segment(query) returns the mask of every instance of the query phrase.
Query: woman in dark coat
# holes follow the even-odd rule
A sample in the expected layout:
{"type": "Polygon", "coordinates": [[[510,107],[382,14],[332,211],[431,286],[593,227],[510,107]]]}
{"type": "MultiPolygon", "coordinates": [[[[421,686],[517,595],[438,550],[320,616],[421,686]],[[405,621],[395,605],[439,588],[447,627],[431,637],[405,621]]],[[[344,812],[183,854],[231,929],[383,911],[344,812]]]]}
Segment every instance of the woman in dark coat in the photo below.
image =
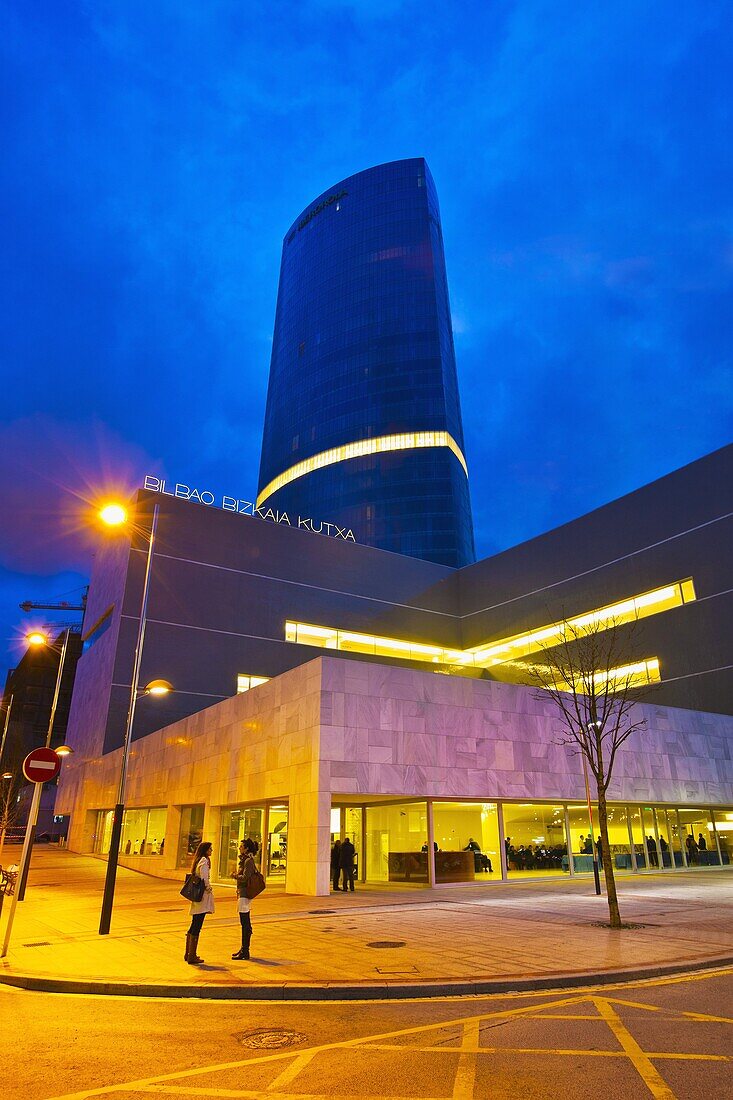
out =
{"type": "Polygon", "coordinates": [[[235,877],[237,888],[237,906],[241,928],[241,949],[231,956],[233,960],[248,960],[250,956],[249,948],[252,935],[252,927],[250,914],[252,902],[247,896],[246,888],[248,880],[258,871],[253,857],[259,848],[254,840],[248,838],[240,842],[238,868],[235,877]]]}

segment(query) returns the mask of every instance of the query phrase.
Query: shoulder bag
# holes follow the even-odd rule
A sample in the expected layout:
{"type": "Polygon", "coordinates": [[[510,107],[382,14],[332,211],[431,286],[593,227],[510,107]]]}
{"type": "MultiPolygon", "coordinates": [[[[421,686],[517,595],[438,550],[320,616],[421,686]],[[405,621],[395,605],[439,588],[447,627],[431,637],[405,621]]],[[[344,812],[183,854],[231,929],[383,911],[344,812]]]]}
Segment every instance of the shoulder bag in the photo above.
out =
{"type": "Polygon", "coordinates": [[[261,872],[256,870],[248,877],[245,883],[245,896],[251,900],[260,894],[264,890],[266,885],[264,877],[261,872]]]}
{"type": "Polygon", "coordinates": [[[193,873],[187,873],[185,880],[184,885],[180,891],[181,896],[194,903],[200,903],[205,893],[205,884],[203,878],[193,873]]]}

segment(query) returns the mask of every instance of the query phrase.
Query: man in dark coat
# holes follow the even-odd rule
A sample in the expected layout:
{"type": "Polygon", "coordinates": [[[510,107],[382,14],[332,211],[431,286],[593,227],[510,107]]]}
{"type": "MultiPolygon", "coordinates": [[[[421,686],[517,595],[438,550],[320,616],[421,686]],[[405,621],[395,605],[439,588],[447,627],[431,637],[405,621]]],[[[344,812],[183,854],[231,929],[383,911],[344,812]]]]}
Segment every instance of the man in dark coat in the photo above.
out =
{"type": "Polygon", "coordinates": [[[340,859],[341,841],[337,838],[331,850],[330,866],[333,885],[333,889],[339,891],[340,867],[340,859]]]}
{"type": "Polygon", "coordinates": [[[349,889],[354,893],[354,869],[355,849],[353,844],[347,837],[341,845],[339,858],[343,884],[342,889],[344,893],[349,889]]]}

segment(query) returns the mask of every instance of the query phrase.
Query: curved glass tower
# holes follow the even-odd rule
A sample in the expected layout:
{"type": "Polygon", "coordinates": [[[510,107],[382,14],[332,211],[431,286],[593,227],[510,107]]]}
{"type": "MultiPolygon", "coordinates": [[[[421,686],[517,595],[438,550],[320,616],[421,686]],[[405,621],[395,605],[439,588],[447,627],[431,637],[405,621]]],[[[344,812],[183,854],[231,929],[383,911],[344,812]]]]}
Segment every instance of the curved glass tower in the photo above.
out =
{"type": "Polygon", "coordinates": [[[317,197],[295,221],[284,238],[258,489],[258,507],[311,519],[315,530],[324,521],[352,531],[357,542],[455,567],[474,561],[474,541],[438,200],[425,159],[418,158],[380,165],[339,182],[317,197]]]}

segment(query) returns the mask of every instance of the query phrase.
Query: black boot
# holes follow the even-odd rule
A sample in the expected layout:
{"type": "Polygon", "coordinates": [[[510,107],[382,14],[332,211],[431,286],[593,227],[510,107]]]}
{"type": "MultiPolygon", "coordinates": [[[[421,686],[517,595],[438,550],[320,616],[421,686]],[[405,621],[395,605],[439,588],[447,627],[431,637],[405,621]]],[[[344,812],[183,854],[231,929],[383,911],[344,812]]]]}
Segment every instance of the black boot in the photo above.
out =
{"type": "Polygon", "coordinates": [[[239,915],[242,928],[242,945],[239,951],[231,957],[234,960],[250,960],[250,954],[249,947],[252,935],[252,931],[251,918],[249,913],[243,913],[239,915]]]}
{"type": "Polygon", "coordinates": [[[203,958],[199,957],[197,953],[197,947],[199,936],[192,934],[188,934],[187,943],[190,938],[190,945],[188,949],[188,955],[185,961],[192,965],[197,965],[204,962],[203,958]]]}

